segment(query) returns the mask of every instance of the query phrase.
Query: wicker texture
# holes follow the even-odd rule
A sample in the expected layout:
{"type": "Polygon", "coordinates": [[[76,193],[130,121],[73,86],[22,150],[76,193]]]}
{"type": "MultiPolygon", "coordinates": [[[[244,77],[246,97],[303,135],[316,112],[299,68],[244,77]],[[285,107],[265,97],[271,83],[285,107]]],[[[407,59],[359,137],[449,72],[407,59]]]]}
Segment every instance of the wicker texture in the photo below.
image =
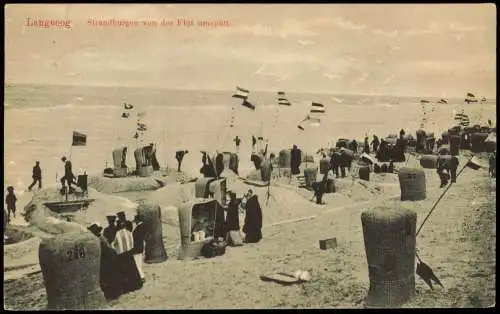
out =
{"type": "Polygon", "coordinates": [[[320,160],[319,165],[319,170],[320,174],[324,174],[328,172],[330,168],[330,160],[328,158],[324,158],[320,160]]]}
{"type": "Polygon", "coordinates": [[[362,213],[361,218],[369,273],[370,285],[365,305],[381,307],[392,307],[399,306],[407,301],[415,292],[415,263],[416,229],[417,216],[415,212],[406,209],[386,208],[379,207],[362,213]]]}
{"type": "Polygon", "coordinates": [[[435,155],[422,155],[420,159],[420,164],[423,168],[428,169],[434,169],[436,168],[437,160],[437,156],[435,155]]]}
{"type": "Polygon", "coordinates": [[[401,201],[413,201],[424,200],[426,197],[426,187],[425,172],[421,169],[417,169],[404,167],[399,170],[398,176],[400,185],[401,195],[401,201]]]}
{"type": "Polygon", "coordinates": [[[278,163],[279,167],[282,168],[290,168],[291,166],[291,150],[289,149],[287,150],[282,150],[279,152],[278,163]]]}
{"type": "Polygon", "coordinates": [[[87,231],[67,233],[50,238],[43,239],[39,248],[39,259],[47,294],[48,305],[48,309],[60,310],[65,309],[77,310],[90,309],[97,309],[105,300],[104,294],[100,288],[100,257],[101,251],[99,239],[87,231]]]}
{"type": "Polygon", "coordinates": [[[168,257],[164,247],[162,229],[161,214],[161,210],[159,205],[146,204],[140,204],[137,210],[138,214],[142,215],[146,229],[145,254],[145,263],[159,263],[165,261],[168,257]]]}
{"type": "Polygon", "coordinates": [[[269,160],[265,160],[262,164],[260,170],[261,176],[261,180],[265,182],[270,181],[271,178],[272,166],[271,162],[269,160]]]}
{"type": "Polygon", "coordinates": [[[485,141],[488,136],[488,134],[482,133],[473,133],[470,135],[471,143],[471,148],[472,152],[478,153],[487,151],[486,150],[486,148],[485,141]]]}
{"type": "Polygon", "coordinates": [[[308,168],[304,169],[304,178],[306,187],[311,187],[313,182],[317,182],[316,181],[318,170],[315,166],[315,168],[308,168]]]}

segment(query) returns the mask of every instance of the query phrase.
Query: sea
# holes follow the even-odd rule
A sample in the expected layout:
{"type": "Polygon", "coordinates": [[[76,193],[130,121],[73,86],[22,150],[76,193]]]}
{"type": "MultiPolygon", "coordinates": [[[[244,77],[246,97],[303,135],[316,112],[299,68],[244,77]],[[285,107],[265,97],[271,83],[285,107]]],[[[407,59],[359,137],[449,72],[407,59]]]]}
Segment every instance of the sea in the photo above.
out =
{"type": "Polygon", "coordinates": [[[40,161],[44,186],[55,186],[63,171],[62,156],[70,157],[75,174],[99,175],[107,167],[113,167],[112,150],[127,146],[128,150],[127,163],[129,167],[134,167],[133,149],[155,142],[159,162],[163,166],[176,167],[175,154],[176,150],[189,150],[182,164],[183,171],[198,177],[201,164],[201,151],[215,152],[236,151],[234,139],[237,135],[241,140],[239,151],[241,175],[251,171],[252,136],[265,138],[263,142],[257,143],[257,149],[268,146],[268,151],[277,153],[296,144],[306,153],[314,155],[318,148],[332,146],[340,138],[363,140],[366,134],[370,139],[374,133],[383,138],[390,134],[397,134],[401,128],[414,134],[424,120],[424,129],[439,135],[454,124],[453,115],[462,110],[469,115],[472,123],[485,124],[489,118],[496,126],[496,100],[489,99],[483,103],[464,104],[462,99],[447,99],[447,104],[436,104],[439,98],[406,97],[371,95],[353,95],[296,93],[284,91],[292,106],[278,105],[278,92],[250,91],[248,101],[255,106],[255,110],[242,106],[241,99],[233,98],[234,90],[220,91],[158,89],[152,88],[37,85],[5,85],[4,94],[4,187],[11,185],[20,193],[24,192],[31,182],[32,168],[36,161],[40,161]],[[310,113],[311,101],[324,104],[325,113],[316,115],[320,120],[319,126],[303,121],[310,113]],[[85,134],[87,138],[86,146],[71,146],[73,130],[85,134]],[[138,139],[134,138],[137,128],[138,120],[148,128],[138,139]],[[133,105],[133,109],[124,110],[123,102],[133,105]],[[129,112],[128,118],[121,117],[124,112],[129,112]],[[431,102],[422,105],[421,99],[431,102]],[[298,128],[299,123],[304,130],[298,128]]]}

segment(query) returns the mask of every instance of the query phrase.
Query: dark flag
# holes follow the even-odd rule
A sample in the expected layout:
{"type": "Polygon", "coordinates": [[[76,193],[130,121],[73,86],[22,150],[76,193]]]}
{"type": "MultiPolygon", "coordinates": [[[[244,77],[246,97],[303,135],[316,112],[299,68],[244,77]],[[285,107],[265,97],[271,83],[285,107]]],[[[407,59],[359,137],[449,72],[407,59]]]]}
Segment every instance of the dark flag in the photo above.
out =
{"type": "Polygon", "coordinates": [[[301,130],[304,131],[304,128],[300,125],[296,126],[301,130]]]}
{"type": "Polygon", "coordinates": [[[242,103],[242,105],[252,110],[255,110],[255,105],[252,104],[245,99],[242,103]]]}
{"type": "Polygon", "coordinates": [[[313,102],[312,101],[312,106],[310,112],[311,113],[325,113],[324,105],[319,103],[313,102]]]}
{"type": "Polygon", "coordinates": [[[465,165],[471,169],[476,170],[480,169],[482,167],[480,163],[477,159],[476,157],[472,157],[468,162],[468,163],[465,165]]]}
{"type": "Polygon", "coordinates": [[[125,112],[123,112],[121,116],[123,118],[129,118],[129,113],[125,112]]]}
{"type": "Polygon", "coordinates": [[[471,93],[467,93],[467,97],[474,98],[475,98],[475,95],[471,93]]]}
{"type": "Polygon", "coordinates": [[[125,103],[123,103],[124,107],[124,108],[128,110],[133,109],[133,105],[125,103]]]}
{"type": "Polygon", "coordinates": [[[86,144],[86,136],[85,134],[74,131],[73,130],[72,146],[85,146],[86,144]]]}
{"type": "Polygon", "coordinates": [[[280,91],[278,91],[278,95],[280,96],[284,96],[286,94],[284,92],[280,91]]]}
{"type": "Polygon", "coordinates": [[[244,89],[239,87],[236,87],[237,91],[236,92],[232,97],[237,98],[244,99],[246,100],[249,96],[249,90],[244,89]]]}
{"type": "Polygon", "coordinates": [[[443,104],[447,104],[448,103],[446,99],[440,99],[438,102],[438,103],[443,104]]]}
{"type": "Polygon", "coordinates": [[[432,281],[433,281],[439,285],[444,288],[442,284],[433,271],[428,265],[421,261],[420,260],[417,264],[416,270],[416,274],[420,277],[428,284],[431,289],[433,289],[432,281]]]}
{"type": "Polygon", "coordinates": [[[422,100],[419,102],[424,103],[430,103],[430,101],[428,100],[422,100]]]}

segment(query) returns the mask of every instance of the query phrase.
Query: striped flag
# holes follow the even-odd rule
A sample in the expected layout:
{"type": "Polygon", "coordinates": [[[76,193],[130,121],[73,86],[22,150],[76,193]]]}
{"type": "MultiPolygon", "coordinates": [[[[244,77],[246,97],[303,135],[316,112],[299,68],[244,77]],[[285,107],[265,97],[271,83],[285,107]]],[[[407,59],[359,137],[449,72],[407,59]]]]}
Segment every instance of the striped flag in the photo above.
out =
{"type": "Polygon", "coordinates": [[[314,102],[312,102],[312,107],[311,105],[310,113],[325,113],[325,109],[323,104],[318,103],[314,102]]]}
{"type": "Polygon", "coordinates": [[[232,97],[237,98],[244,99],[246,100],[249,96],[249,90],[238,87],[236,87],[237,91],[236,92],[232,97]]]}
{"type": "Polygon", "coordinates": [[[481,168],[482,167],[478,159],[475,156],[471,158],[466,165],[468,167],[474,170],[477,170],[481,168]]]}
{"type": "Polygon", "coordinates": [[[86,146],[86,136],[85,134],[74,131],[73,130],[72,142],[72,146],[86,146]]]}
{"type": "Polygon", "coordinates": [[[276,94],[278,94],[278,104],[280,105],[291,106],[291,104],[287,98],[285,96],[285,92],[280,91],[276,94]]]}
{"type": "Polygon", "coordinates": [[[470,123],[469,116],[465,114],[463,112],[461,113],[456,113],[454,117],[454,120],[461,126],[465,127],[470,125],[470,123]]]}
{"type": "Polygon", "coordinates": [[[442,99],[439,100],[438,103],[443,104],[447,104],[448,103],[447,100],[442,98],[442,99]]]}
{"type": "Polygon", "coordinates": [[[469,103],[474,103],[478,101],[475,96],[475,95],[471,93],[467,93],[466,95],[466,99],[465,97],[464,102],[469,103]]]}

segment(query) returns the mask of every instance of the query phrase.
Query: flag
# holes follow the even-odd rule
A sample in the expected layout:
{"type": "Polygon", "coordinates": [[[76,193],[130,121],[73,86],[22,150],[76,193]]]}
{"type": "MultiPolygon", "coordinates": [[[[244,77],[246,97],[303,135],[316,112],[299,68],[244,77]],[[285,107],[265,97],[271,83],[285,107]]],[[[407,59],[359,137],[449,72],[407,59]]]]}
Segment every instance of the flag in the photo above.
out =
{"type": "Polygon", "coordinates": [[[280,105],[291,106],[291,103],[285,98],[279,98],[278,100],[278,104],[280,105]]]}
{"type": "Polygon", "coordinates": [[[475,95],[471,93],[467,93],[467,97],[474,98],[475,98],[475,95]]]}
{"type": "Polygon", "coordinates": [[[237,91],[236,92],[232,97],[237,98],[244,99],[246,100],[249,96],[249,91],[245,89],[238,87],[236,87],[237,91]]]}
{"type": "Polygon", "coordinates": [[[85,146],[86,144],[86,136],[85,134],[74,131],[73,132],[72,146],[85,146]]]}
{"type": "Polygon", "coordinates": [[[432,281],[433,283],[433,281],[439,285],[444,288],[442,284],[433,271],[428,265],[421,261],[420,260],[417,264],[416,270],[416,274],[420,277],[428,284],[431,289],[433,289],[432,281]]]}
{"type": "Polygon", "coordinates": [[[466,166],[474,170],[477,170],[481,168],[482,167],[478,159],[474,156],[467,162],[466,166]]]}
{"type": "Polygon", "coordinates": [[[313,102],[311,108],[310,113],[325,113],[324,105],[319,103],[313,102]]]}
{"type": "Polygon", "coordinates": [[[244,100],[242,103],[242,105],[252,110],[255,110],[255,105],[254,105],[250,103],[245,99],[244,100]]]}
{"type": "Polygon", "coordinates": [[[467,93],[466,98],[465,97],[464,102],[469,103],[475,102],[479,101],[475,98],[475,95],[471,93],[467,93]]]}
{"type": "Polygon", "coordinates": [[[304,131],[304,128],[300,125],[296,126],[301,130],[304,131]]]}
{"type": "Polygon", "coordinates": [[[481,102],[486,102],[487,100],[484,96],[481,100],[481,102]]]}
{"type": "Polygon", "coordinates": [[[440,99],[438,102],[438,103],[443,104],[447,104],[448,103],[446,99],[440,99]]]}
{"type": "Polygon", "coordinates": [[[462,112],[463,113],[456,113],[454,116],[454,120],[461,126],[465,127],[470,125],[470,120],[468,115],[467,115],[462,112]]]}
{"type": "Polygon", "coordinates": [[[423,105],[423,103],[430,103],[430,101],[428,100],[422,100],[420,101],[423,105]]]}
{"type": "Polygon", "coordinates": [[[284,92],[280,91],[278,91],[278,95],[280,96],[284,96],[286,94],[284,92]]]}
{"type": "Polygon", "coordinates": [[[310,119],[310,117],[308,114],[304,119],[299,122],[300,123],[301,123],[310,119]]]}
{"type": "Polygon", "coordinates": [[[131,104],[123,103],[124,107],[124,109],[125,109],[129,110],[134,108],[135,107],[131,104]]]}

